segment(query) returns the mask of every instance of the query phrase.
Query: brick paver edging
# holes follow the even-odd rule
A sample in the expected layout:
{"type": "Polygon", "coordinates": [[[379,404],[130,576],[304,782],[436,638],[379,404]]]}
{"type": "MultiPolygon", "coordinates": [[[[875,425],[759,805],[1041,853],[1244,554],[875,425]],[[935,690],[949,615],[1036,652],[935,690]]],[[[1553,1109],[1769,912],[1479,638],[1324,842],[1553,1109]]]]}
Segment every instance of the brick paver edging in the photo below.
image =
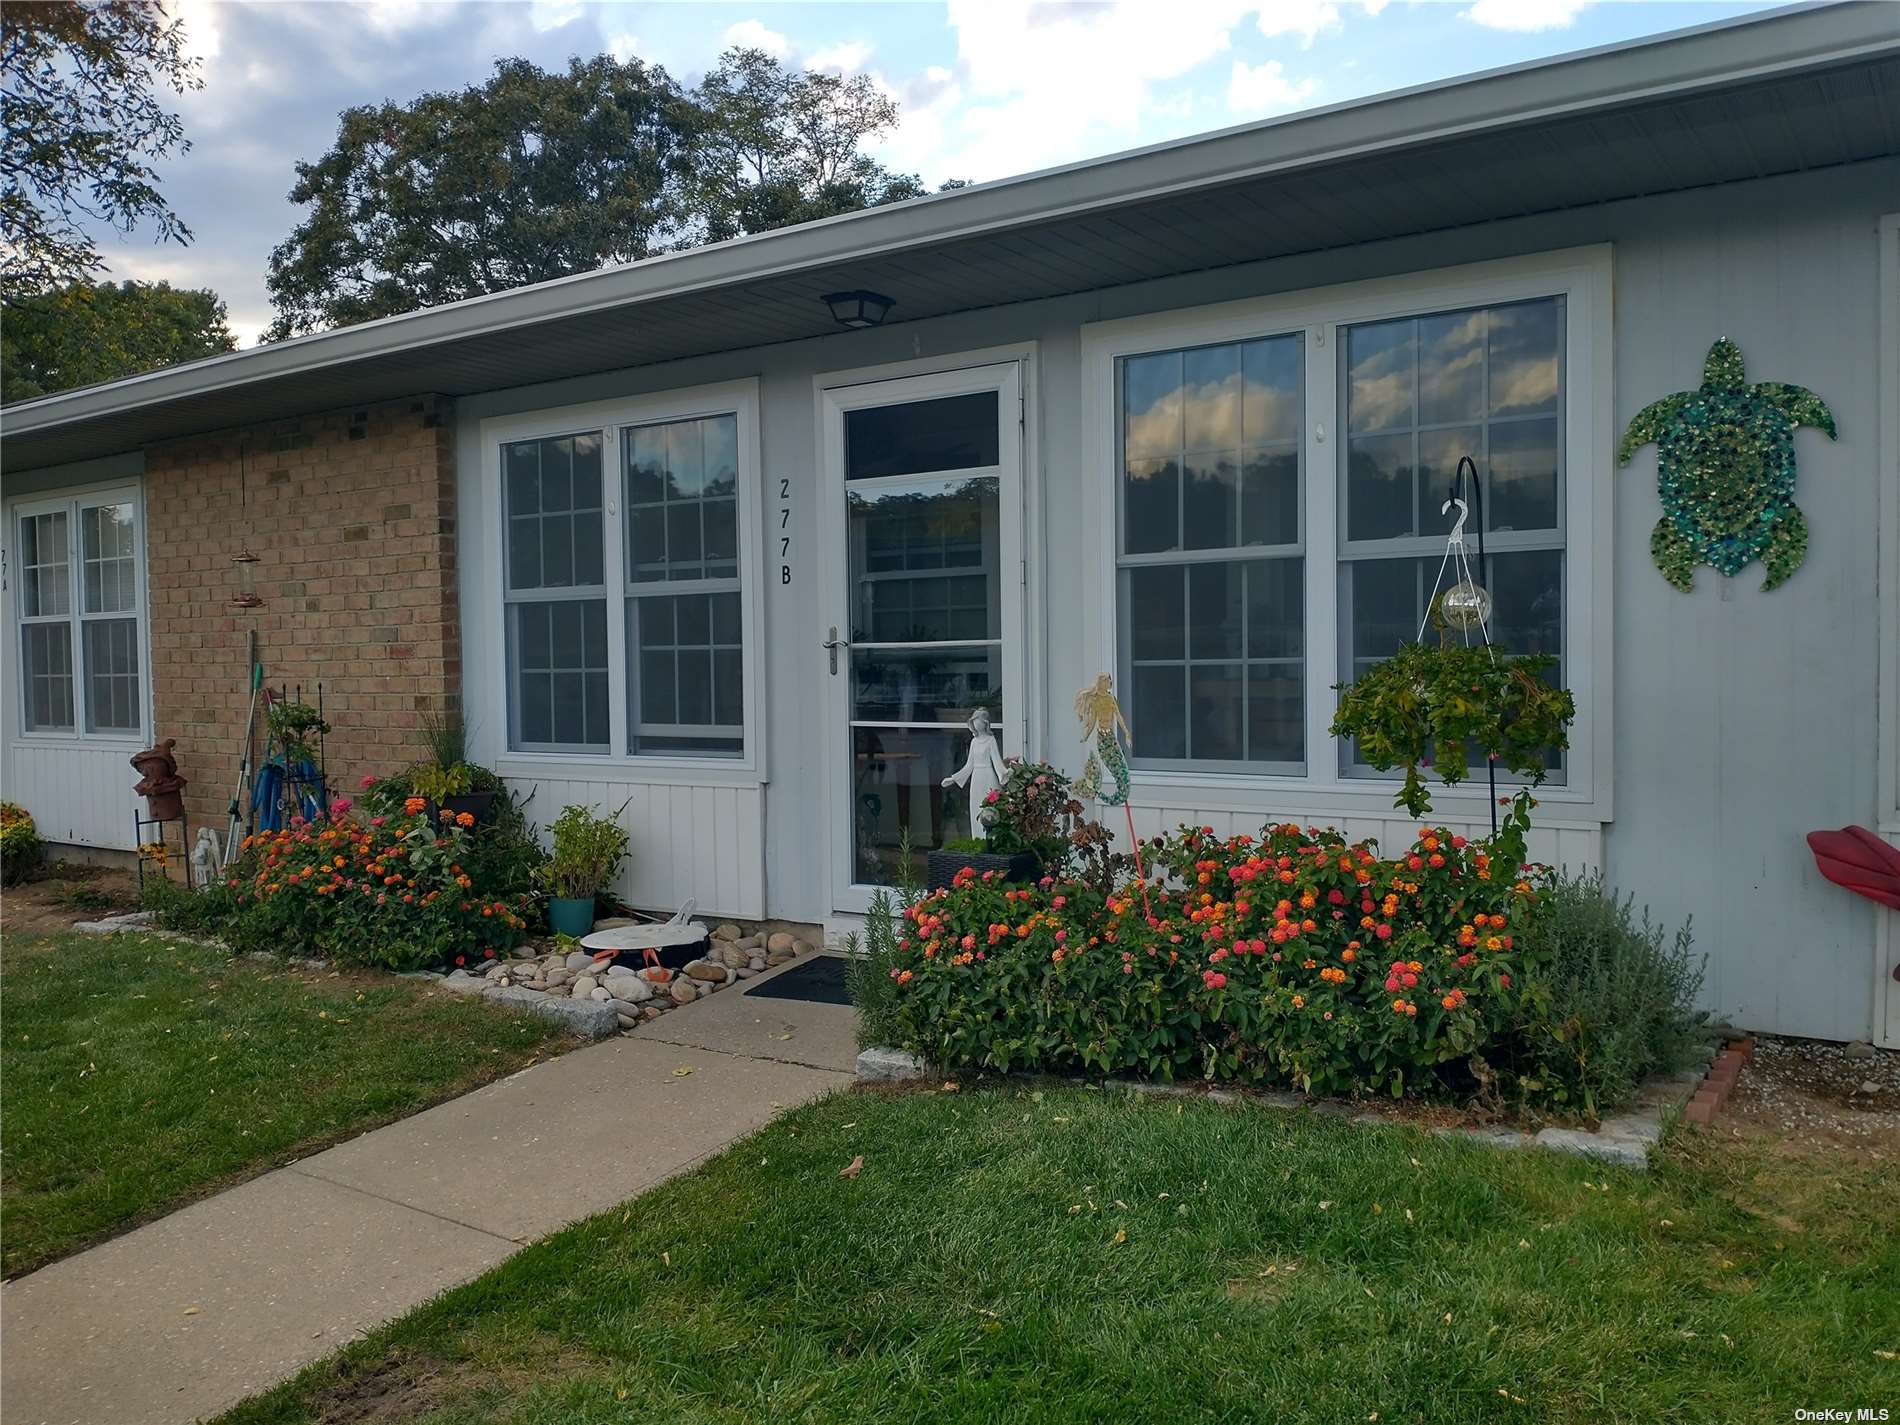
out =
{"type": "Polygon", "coordinates": [[[1725,1105],[1737,1082],[1742,1068],[1754,1052],[1755,1042],[1752,1036],[1728,1042],[1709,1067],[1707,1074],[1683,1110],[1683,1122],[1696,1126],[1708,1126],[1725,1105]]]}

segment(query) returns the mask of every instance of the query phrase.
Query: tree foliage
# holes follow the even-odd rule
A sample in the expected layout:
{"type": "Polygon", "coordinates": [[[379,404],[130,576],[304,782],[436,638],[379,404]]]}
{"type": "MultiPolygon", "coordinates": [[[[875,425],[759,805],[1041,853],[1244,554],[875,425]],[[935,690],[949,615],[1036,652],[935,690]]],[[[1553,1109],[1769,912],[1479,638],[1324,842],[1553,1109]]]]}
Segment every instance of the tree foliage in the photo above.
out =
{"type": "Polygon", "coordinates": [[[268,283],[277,314],[270,339],[382,317],[922,193],[916,179],[890,173],[862,152],[862,145],[896,123],[897,107],[866,78],[787,70],[762,51],[735,49],[693,90],[682,88],[660,66],[599,56],[551,73],[524,59],[502,60],[484,84],[344,112],[332,150],[313,163],[299,163],[291,200],[308,208],[303,219],[272,255],[268,283]]]}
{"type": "Polygon", "coordinates": [[[9,403],[234,350],[236,343],[227,323],[226,306],[212,290],[174,288],[169,283],[97,283],[83,279],[10,305],[0,331],[0,398],[9,403]]]}
{"type": "Polygon", "coordinates": [[[925,191],[915,176],[892,174],[861,150],[864,142],[894,128],[899,118],[898,106],[866,76],[788,70],[767,52],[750,47],[729,49],[695,92],[703,117],[700,151],[700,211],[706,240],[718,240],[918,196],[925,191]]]}
{"type": "Polygon", "coordinates": [[[156,0],[43,0],[0,7],[0,256],[0,299],[9,307],[101,269],[105,264],[84,224],[89,220],[131,233],[142,221],[152,223],[159,241],[189,242],[191,232],[166,203],[157,186],[155,163],[170,152],[188,149],[179,117],[162,106],[154,91],[161,82],[182,93],[201,86],[194,60],[182,50],[183,22],[168,18],[156,0]]]}

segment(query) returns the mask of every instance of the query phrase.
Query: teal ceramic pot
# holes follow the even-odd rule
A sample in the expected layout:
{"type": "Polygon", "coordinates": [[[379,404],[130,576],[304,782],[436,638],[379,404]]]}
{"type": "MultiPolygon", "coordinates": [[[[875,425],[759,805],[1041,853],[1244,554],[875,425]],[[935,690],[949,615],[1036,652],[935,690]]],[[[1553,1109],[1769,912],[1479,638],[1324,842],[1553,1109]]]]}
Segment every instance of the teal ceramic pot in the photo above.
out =
{"type": "Polygon", "coordinates": [[[548,903],[548,917],[550,928],[554,933],[564,934],[578,938],[589,934],[593,927],[595,902],[592,897],[584,898],[551,898],[548,903]]]}

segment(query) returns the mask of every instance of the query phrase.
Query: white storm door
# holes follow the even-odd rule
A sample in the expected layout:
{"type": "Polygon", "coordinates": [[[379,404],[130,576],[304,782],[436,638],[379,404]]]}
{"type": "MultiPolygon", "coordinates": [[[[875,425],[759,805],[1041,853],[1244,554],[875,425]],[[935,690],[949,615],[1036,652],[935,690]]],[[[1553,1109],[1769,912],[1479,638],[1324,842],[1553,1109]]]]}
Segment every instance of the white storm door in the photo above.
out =
{"type": "Polygon", "coordinates": [[[833,909],[862,914],[875,888],[899,882],[906,846],[919,882],[926,852],[972,831],[967,791],[941,785],[966,759],[971,736],[965,724],[977,708],[987,709],[1005,757],[1020,755],[1024,746],[1022,483],[1021,366],[1014,362],[827,389],[824,393],[820,518],[829,571],[823,623],[830,634],[811,654],[825,689],[833,909]]]}

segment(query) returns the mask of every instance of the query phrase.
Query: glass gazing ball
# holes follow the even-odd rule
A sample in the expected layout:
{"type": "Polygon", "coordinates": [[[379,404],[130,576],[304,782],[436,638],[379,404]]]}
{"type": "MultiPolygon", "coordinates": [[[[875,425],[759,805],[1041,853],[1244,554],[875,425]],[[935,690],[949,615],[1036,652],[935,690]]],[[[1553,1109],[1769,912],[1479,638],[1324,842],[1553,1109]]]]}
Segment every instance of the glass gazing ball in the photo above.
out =
{"type": "Polygon", "coordinates": [[[1440,602],[1440,613],[1446,625],[1451,628],[1466,632],[1480,629],[1489,622],[1491,610],[1491,598],[1483,588],[1470,579],[1463,579],[1446,591],[1440,602]]]}

